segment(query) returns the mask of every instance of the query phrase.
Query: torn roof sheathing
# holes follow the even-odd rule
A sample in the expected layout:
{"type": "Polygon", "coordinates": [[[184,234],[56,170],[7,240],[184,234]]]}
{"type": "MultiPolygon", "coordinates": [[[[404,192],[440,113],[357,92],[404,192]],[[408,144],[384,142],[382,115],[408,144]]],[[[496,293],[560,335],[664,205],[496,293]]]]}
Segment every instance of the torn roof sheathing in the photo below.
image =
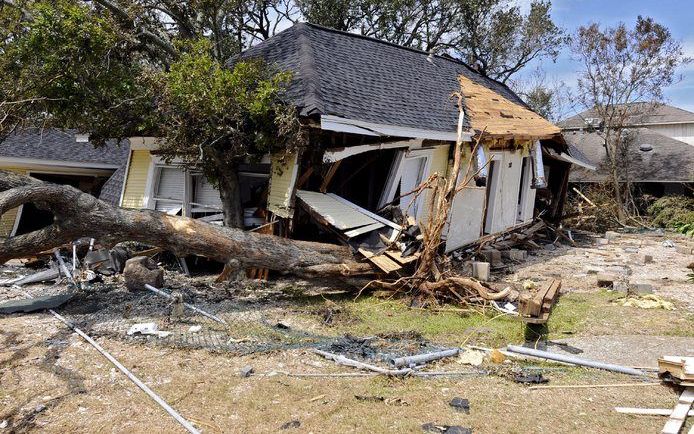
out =
{"type": "Polygon", "coordinates": [[[321,217],[328,224],[340,230],[345,230],[369,225],[374,229],[385,226],[383,224],[368,216],[326,194],[302,190],[298,190],[296,195],[311,211],[321,217]]]}
{"type": "Polygon", "coordinates": [[[459,81],[464,98],[465,112],[472,129],[478,134],[485,130],[485,135],[501,137],[513,136],[514,138],[533,139],[545,139],[560,135],[561,129],[527,108],[517,103],[511,101],[489,88],[472,81],[467,77],[461,74],[459,81]]]}

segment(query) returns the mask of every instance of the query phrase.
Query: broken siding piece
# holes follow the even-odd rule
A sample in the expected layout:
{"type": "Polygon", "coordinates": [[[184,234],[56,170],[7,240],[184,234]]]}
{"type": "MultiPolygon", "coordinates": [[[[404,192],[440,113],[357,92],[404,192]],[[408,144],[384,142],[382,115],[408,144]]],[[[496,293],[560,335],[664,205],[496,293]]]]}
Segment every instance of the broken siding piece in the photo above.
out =
{"type": "Polygon", "coordinates": [[[345,230],[379,223],[376,220],[339,200],[331,195],[315,192],[301,190],[297,192],[297,196],[311,211],[319,216],[328,224],[340,230],[345,230]]]}
{"type": "Polygon", "coordinates": [[[144,205],[144,200],[148,174],[151,162],[151,156],[148,150],[132,150],[130,158],[128,172],[126,178],[121,206],[125,208],[142,208],[144,205]]]}
{"type": "Polygon", "coordinates": [[[298,168],[298,153],[287,154],[277,153],[271,156],[271,174],[267,204],[267,209],[276,215],[283,218],[291,218],[293,214],[292,203],[292,195],[296,181],[298,168]]]}

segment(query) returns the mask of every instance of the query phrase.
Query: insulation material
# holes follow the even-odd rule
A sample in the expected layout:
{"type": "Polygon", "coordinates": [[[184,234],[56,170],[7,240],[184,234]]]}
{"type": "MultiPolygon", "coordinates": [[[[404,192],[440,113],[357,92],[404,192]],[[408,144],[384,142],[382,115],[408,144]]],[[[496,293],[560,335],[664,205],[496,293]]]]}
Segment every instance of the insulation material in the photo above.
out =
{"type": "Polygon", "coordinates": [[[142,208],[144,205],[144,200],[148,174],[151,162],[151,157],[148,150],[132,150],[130,157],[128,171],[125,182],[125,187],[121,203],[121,206],[125,208],[142,208]]]}
{"type": "Polygon", "coordinates": [[[512,102],[490,89],[471,80],[461,74],[459,81],[464,98],[465,112],[472,128],[477,134],[485,130],[485,135],[501,137],[511,136],[540,139],[560,135],[561,129],[554,125],[529,109],[512,102]]]}
{"type": "Polygon", "coordinates": [[[281,153],[279,154],[273,154],[271,158],[271,175],[267,206],[268,210],[278,216],[284,218],[289,218],[293,216],[292,201],[292,195],[297,176],[298,166],[298,153],[285,154],[281,153]]]}

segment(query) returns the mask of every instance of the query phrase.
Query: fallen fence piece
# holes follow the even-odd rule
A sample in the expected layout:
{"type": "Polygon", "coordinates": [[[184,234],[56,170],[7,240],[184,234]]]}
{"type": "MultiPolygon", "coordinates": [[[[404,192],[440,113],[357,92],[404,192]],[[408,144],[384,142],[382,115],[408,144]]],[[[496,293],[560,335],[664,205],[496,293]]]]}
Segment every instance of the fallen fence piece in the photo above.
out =
{"type": "MultiPolygon", "coordinates": [[[[184,418],[145,384],[109,353],[105,350],[95,341],[71,322],[50,308],[49,312],[56,318],[76,333],[91,345],[151,398],[189,432],[193,434],[201,434],[189,421],[184,418]]],[[[25,293],[25,296],[31,298],[31,294],[25,293]]]]}
{"type": "Polygon", "coordinates": [[[663,428],[662,434],[678,434],[684,424],[685,420],[694,401],[694,388],[686,388],[679,397],[678,403],[671,412],[670,417],[663,428]]]}
{"type": "Polygon", "coordinates": [[[647,375],[643,371],[623,366],[585,359],[572,356],[548,352],[519,346],[509,345],[506,349],[511,352],[552,360],[568,363],[575,365],[584,366],[632,375],[643,376],[647,375]]]}
{"type": "Polygon", "coordinates": [[[393,370],[379,367],[361,362],[339,355],[334,354],[321,350],[315,349],[314,352],[321,356],[334,361],[339,364],[365,370],[373,371],[384,375],[393,376],[404,376],[412,373],[412,369],[407,368],[405,369],[393,370]]]}
{"type": "MultiPolygon", "coordinates": [[[[183,303],[185,307],[186,307],[200,314],[217,322],[227,325],[226,321],[214,315],[204,311],[198,308],[191,304],[187,303],[183,303]]],[[[144,284],[145,288],[151,291],[168,299],[173,299],[173,296],[149,284],[144,284]]]]}
{"type": "Polygon", "coordinates": [[[568,389],[591,388],[605,388],[628,387],[657,386],[663,384],[659,382],[650,382],[648,383],[626,383],[604,384],[596,384],[574,385],[561,385],[539,386],[535,386],[529,387],[529,390],[548,389],[568,389]]]}
{"type": "MultiPolygon", "coordinates": [[[[614,410],[619,413],[637,415],[665,416],[670,416],[674,410],[670,409],[644,408],[622,407],[615,407],[614,410]]],[[[694,410],[690,410],[688,413],[688,416],[694,416],[694,410]]]]}
{"type": "Polygon", "coordinates": [[[391,365],[398,368],[403,367],[410,367],[427,363],[428,362],[457,355],[459,353],[459,349],[450,349],[437,352],[416,355],[390,359],[389,361],[391,365]]]}
{"type": "Polygon", "coordinates": [[[11,300],[0,304],[0,314],[8,314],[20,312],[25,312],[25,313],[48,309],[57,307],[65,303],[74,297],[75,293],[66,293],[68,294],[50,295],[37,297],[33,297],[17,300],[11,300]]]}

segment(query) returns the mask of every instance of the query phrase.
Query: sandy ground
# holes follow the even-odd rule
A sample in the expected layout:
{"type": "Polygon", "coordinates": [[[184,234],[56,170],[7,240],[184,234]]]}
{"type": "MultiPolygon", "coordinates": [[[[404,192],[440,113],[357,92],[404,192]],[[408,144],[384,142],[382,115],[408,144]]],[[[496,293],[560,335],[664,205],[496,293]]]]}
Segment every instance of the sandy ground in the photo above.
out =
{"type": "MultiPolygon", "coordinates": [[[[589,432],[593,433],[658,432],[666,421],[661,417],[633,416],[614,413],[613,407],[673,408],[678,393],[665,385],[612,388],[532,390],[509,379],[508,373],[529,363],[484,364],[487,375],[452,360],[437,363],[429,369],[466,372],[470,374],[451,378],[297,377],[286,374],[356,373],[350,368],[340,367],[304,348],[240,355],[132,342],[99,331],[99,324],[89,323],[89,313],[100,309],[98,299],[89,298],[57,310],[93,329],[98,342],[204,433],[263,432],[421,432],[424,423],[469,427],[476,433],[526,433],[589,432]],[[454,396],[470,400],[470,414],[460,413],[447,405],[454,396]],[[238,371],[250,364],[255,374],[243,379],[238,371]]],[[[181,427],[89,345],[48,313],[0,315],[0,427],[0,432],[156,432],[184,432],[181,427]]],[[[674,252],[674,248],[662,246],[666,237],[628,235],[601,246],[594,245],[540,252],[498,279],[519,283],[526,279],[541,281],[555,277],[562,278],[565,293],[597,292],[595,277],[587,268],[630,267],[630,279],[646,279],[654,284],[656,293],[676,301],[677,311],[660,313],[612,305],[590,306],[603,312],[604,323],[591,325],[565,341],[585,351],[580,356],[616,363],[653,366],[653,359],[664,353],[692,353],[694,336],[690,335],[694,297],[691,284],[686,281],[686,266],[694,258],[674,252]],[[638,255],[645,253],[653,255],[654,264],[639,264],[638,255]],[[637,333],[628,333],[630,321],[638,325],[637,333]]],[[[274,323],[280,321],[314,333],[339,335],[350,329],[340,323],[329,328],[290,305],[271,301],[245,310],[254,320],[274,323]]],[[[598,383],[644,383],[641,379],[594,370],[530,364],[542,368],[551,385],[598,383]]],[[[116,289],[103,296],[117,301],[105,317],[122,320],[127,305],[128,321],[135,321],[147,304],[116,289]]],[[[221,288],[216,301],[207,300],[205,308],[223,310],[228,297],[244,298],[240,292],[225,295],[221,288]]],[[[382,317],[383,324],[396,320],[396,313],[382,317]]],[[[261,297],[273,301],[279,296],[269,292],[261,297]]],[[[688,242],[674,236],[674,243],[688,242]]],[[[694,425],[690,419],[684,432],[694,425]]],[[[238,323],[251,327],[252,321],[238,323]]]]}

